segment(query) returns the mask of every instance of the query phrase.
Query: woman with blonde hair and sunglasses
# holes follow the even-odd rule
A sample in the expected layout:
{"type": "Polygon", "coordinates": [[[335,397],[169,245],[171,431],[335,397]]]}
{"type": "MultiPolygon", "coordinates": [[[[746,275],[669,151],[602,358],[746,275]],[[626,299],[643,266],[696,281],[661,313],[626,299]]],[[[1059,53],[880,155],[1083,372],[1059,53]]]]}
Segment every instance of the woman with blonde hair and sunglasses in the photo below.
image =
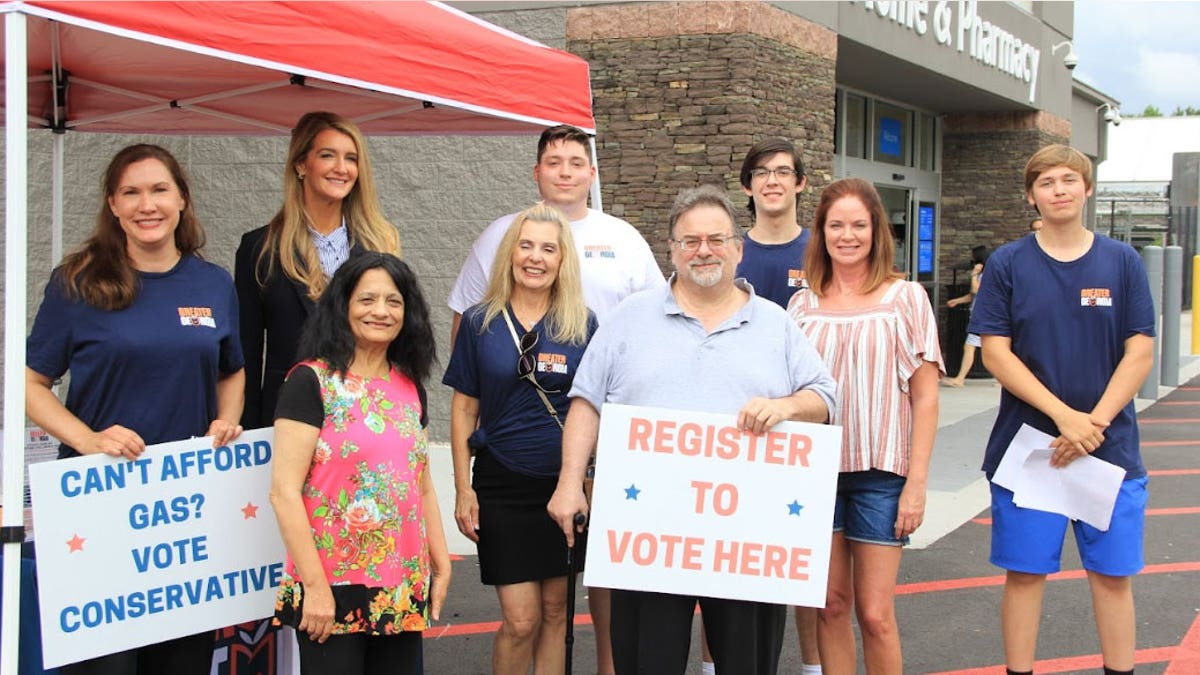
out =
{"type": "Polygon", "coordinates": [[[283,174],[284,198],[281,208],[268,225],[245,233],[237,251],[234,276],[238,293],[241,343],[246,359],[245,405],[241,422],[246,429],[272,425],[279,388],[293,364],[302,326],[334,273],[353,251],[369,251],[401,255],[398,229],[383,216],[365,140],[356,124],[331,112],[309,112],[299,119],[292,133],[283,174]]]}
{"type": "Polygon", "coordinates": [[[460,532],[477,543],[482,583],[496,587],[503,619],[493,644],[493,673],[526,673],[532,661],[538,674],[563,671],[567,585],[566,540],[545,508],[556,487],[561,464],[562,427],[574,372],[598,323],[583,301],[577,254],[567,218],[554,206],[538,204],[518,214],[502,239],[491,272],[488,289],[481,303],[466,311],[443,382],[453,388],[451,436],[456,492],[455,518],[460,532]],[[470,469],[472,453],[475,457],[473,476],[470,469]]]}

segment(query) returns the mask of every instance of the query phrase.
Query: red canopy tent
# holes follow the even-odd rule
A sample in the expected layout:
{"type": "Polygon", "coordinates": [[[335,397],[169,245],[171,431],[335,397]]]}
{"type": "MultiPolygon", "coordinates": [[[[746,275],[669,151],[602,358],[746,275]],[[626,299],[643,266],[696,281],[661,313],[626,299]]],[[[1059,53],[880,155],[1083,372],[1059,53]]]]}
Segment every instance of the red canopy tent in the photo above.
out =
{"type": "Polygon", "coordinates": [[[31,2],[11,3],[2,10],[28,15],[29,124],[104,132],[241,133],[286,132],[302,111],[330,108],[358,121],[366,133],[512,132],[563,123],[593,131],[588,65],[582,58],[537,43],[440,4],[417,2],[31,2]],[[56,75],[65,85],[65,95],[55,101],[56,75]]]}
{"type": "MultiPolygon", "coordinates": [[[[34,0],[2,3],[5,136],[5,348],[3,416],[4,577],[0,675],[16,674],[22,506],[26,289],[27,128],[125,133],[232,134],[285,134],[303,111],[329,109],[355,120],[367,134],[435,134],[531,132],[558,123],[572,124],[594,134],[588,64],[578,57],[545,46],[435,2],[95,2],[34,0]]],[[[56,227],[61,223],[62,142],[58,135],[54,159],[56,227]]]]}

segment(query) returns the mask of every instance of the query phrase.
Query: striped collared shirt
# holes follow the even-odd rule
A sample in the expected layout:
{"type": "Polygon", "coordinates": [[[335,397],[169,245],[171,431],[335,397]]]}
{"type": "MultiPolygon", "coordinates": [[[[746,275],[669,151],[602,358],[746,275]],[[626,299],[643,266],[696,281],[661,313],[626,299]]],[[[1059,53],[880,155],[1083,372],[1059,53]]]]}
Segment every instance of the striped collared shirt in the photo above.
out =
{"type": "Polygon", "coordinates": [[[342,224],[328,235],[324,235],[310,227],[310,232],[320,260],[322,268],[327,276],[332,277],[338,268],[348,259],[350,248],[347,230],[343,219],[342,224]]]}

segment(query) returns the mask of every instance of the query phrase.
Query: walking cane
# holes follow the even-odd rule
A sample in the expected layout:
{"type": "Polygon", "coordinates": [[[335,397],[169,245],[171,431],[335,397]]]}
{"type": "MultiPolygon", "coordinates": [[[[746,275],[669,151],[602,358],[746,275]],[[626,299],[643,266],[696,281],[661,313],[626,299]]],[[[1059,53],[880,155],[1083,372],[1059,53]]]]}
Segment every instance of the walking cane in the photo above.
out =
{"type": "MultiPolygon", "coordinates": [[[[565,665],[565,675],[572,675],[572,657],[574,638],[574,630],[573,625],[575,613],[575,603],[577,572],[575,561],[575,546],[567,546],[568,584],[566,606],[565,665]]],[[[574,525],[578,527],[584,523],[587,518],[581,512],[574,515],[574,525]]]]}

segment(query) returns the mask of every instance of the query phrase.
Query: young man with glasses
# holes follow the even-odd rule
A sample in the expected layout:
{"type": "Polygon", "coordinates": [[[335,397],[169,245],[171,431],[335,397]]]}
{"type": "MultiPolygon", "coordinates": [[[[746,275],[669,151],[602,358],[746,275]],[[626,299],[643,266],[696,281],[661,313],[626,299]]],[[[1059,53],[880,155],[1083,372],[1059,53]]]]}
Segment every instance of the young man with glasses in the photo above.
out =
{"type": "MultiPolygon", "coordinates": [[[[784,420],[823,422],[829,418],[835,385],[825,365],[794,321],[779,307],[755,295],[754,289],[734,275],[742,256],[742,240],[735,227],[733,207],[722,189],[710,185],[684,191],[677,199],[668,219],[674,272],[666,289],[640,292],[622,303],[598,329],[576,372],[564,435],[562,472],[548,509],[571,542],[575,536],[574,515],[588,510],[581,491],[587,463],[597,443],[600,407],[606,402],[707,412],[736,413],[739,428],[758,434],[784,420]]],[[[777,671],[787,612],[785,605],[671,594],[616,590],[612,592],[612,635],[614,662],[619,673],[681,674],[686,671],[694,609],[699,602],[717,672],[744,675],[774,675],[777,671]]]]}
{"type": "MultiPolygon", "coordinates": [[[[619,302],[636,291],[663,286],[665,282],[651,249],[638,231],[625,221],[587,207],[587,201],[596,173],[592,160],[588,135],[577,127],[560,125],[545,130],[540,136],[533,174],[542,201],[561,210],[569,220],[579,260],[585,302],[601,323],[619,302]]],[[[451,334],[451,346],[455,341],[464,311],[481,301],[486,291],[496,253],[501,240],[516,216],[514,212],[491,223],[475,241],[448,297],[448,305],[454,312],[451,334]]],[[[613,674],[608,635],[608,592],[604,589],[590,589],[589,604],[596,633],[597,671],[600,675],[613,674]]]]}
{"type": "MultiPolygon", "coordinates": [[[[756,295],[768,299],[785,309],[793,294],[805,285],[804,260],[810,234],[798,221],[798,199],[807,184],[803,160],[795,144],[783,138],[767,138],[753,145],[746,154],[740,172],[740,181],[748,200],[747,207],[754,220],[753,226],[745,233],[742,262],[737,266],[736,276],[746,279],[754,288],[756,295]]],[[[817,643],[817,613],[815,608],[797,607],[794,612],[802,664],[802,675],[821,675],[821,667],[817,643]]],[[[709,653],[704,649],[703,675],[710,675],[713,671],[709,653]]]]}
{"type": "Polygon", "coordinates": [[[754,286],[756,294],[786,308],[791,296],[804,284],[804,257],[809,239],[809,231],[801,226],[798,219],[798,198],[807,183],[802,158],[794,144],[784,138],[767,138],[750,147],[741,167],[740,181],[748,200],[748,209],[755,222],[746,233],[743,259],[736,272],[754,286]]]}

